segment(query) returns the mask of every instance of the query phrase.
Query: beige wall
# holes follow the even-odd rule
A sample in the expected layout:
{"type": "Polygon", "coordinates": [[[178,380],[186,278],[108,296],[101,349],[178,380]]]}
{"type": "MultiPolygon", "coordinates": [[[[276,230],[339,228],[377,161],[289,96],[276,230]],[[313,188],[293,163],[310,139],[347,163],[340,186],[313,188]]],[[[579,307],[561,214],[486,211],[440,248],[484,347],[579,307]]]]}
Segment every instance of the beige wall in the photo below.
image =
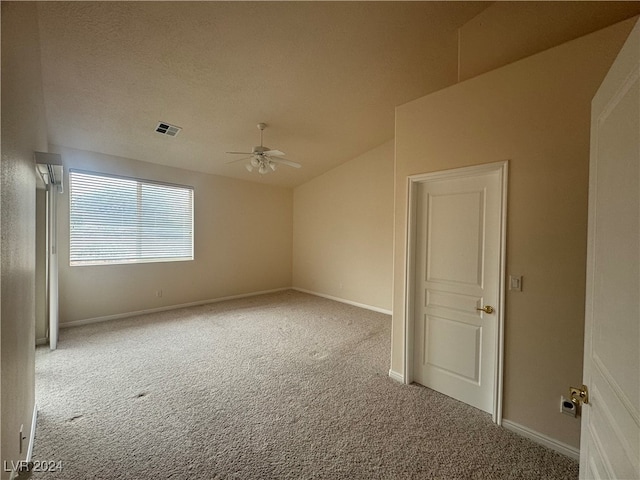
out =
{"type": "MultiPolygon", "coordinates": [[[[67,186],[59,202],[59,237],[60,323],[64,323],[194,302],[291,286],[292,216],[292,189],[269,186],[199,173],[101,154],[59,147],[51,147],[61,153],[67,176],[70,167],[194,186],[194,223],[194,261],[100,266],[69,266],[69,211],[67,186]],[[156,297],[157,290],[162,290],[162,297],[156,297]]],[[[68,175],[65,180],[68,187],[68,175]]]]}
{"type": "MultiPolygon", "coordinates": [[[[19,452],[19,433],[21,424],[25,434],[29,438],[35,399],[35,347],[35,197],[36,181],[33,154],[35,150],[46,151],[46,129],[42,91],[36,11],[33,3],[1,2],[2,28],[2,99],[1,220],[2,242],[0,247],[1,263],[1,441],[0,461],[15,462],[25,459],[29,440],[24,440],[22,453],[19,452]]],[[[2,468],[2,479],[8,478],[9,474],[2,468]]]]}
{"type": "Polygon", "coordinates": [[[393,230],[393,142],[390,141],[294,189],[293,283],[294,287],[386,310],[391,310],[392,254],[393,230]]]}
{"type": "Polygon", "coordinates": [[[587,205],[590,113],[590,101],[633,24],[627,21],[443,90],[397,108],[396,137],[394,292],[392,371],[403,373],[404,295],[407,175],[504,160],[510,160],[507,237],[507,272],[524,276],[522,293],[507,292],[505,325],[504,418],[572,446],[579,444],[579,421],[559,413],[560,394],[566,394],[569,386],[581,382],[582,374],[587,205]]]}

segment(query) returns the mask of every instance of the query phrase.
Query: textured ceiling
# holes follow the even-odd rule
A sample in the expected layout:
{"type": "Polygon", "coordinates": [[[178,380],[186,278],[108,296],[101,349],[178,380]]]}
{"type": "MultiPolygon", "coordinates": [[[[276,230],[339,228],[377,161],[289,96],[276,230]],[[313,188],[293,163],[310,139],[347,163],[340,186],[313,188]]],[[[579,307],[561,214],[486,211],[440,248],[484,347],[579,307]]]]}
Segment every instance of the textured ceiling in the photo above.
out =
{"type": "Polygon", "coordinates": [[[45,101],[51,143],[200,171],[293,187],[394,137],[394,107],[454,82],[457,74],[457,28],[486,7],[486,3],[382,2],[44,2],[38,6],[45,101]],[[282,167],[275,173],[263,176],[245,171],[242,163],[227,165],[226,151],[246,151],[259,143],[258,122],[266,122],[265,145],[285,151],[286,157],[304,164],[300,170],[282,167]],[[165,137],[153,131],[159,120],[184,128],[176,138],[165,137]]]}
{"type": "Polygon", "coordinates": [[[394,107],[456,82],[458,73],[458,29],[489,6],[487,2],[42,2],[38,5],[45,104],[50,143],[275,185],[296,186],[393,138],[394,132],[394,107]],[[259,143],[258,122],[266,122],[265,145],[286,152],[286,158],[303,163],[301,170],[283,167],[265,177],[245,171],[242,163],[226,164],[235,158],[225,151],[247,151],[259,143]],[[159,120],[183,127],[178,137],[165,137],[153,131],[159,120]]]}

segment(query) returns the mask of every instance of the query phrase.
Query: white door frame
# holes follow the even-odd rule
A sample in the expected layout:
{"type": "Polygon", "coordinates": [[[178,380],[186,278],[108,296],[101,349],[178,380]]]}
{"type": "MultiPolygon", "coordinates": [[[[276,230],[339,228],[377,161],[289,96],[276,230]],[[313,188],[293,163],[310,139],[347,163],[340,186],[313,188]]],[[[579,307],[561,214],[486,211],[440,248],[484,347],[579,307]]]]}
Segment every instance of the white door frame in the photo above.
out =
{"type": "Polygon", "coordinates": [[[413,382],[413,361],[414,349],[413,345],[414,319],[414,304],[415,294],[414,290],[417,219],[416,215],[417,185],[437,180],[450,179],[481,175],[493,172],[499,172],[502,187],[501,204],[500,235],[500,266],[498,314],[498,327],[496,331],[496,360],[494,405],[492,417],[494,423],[501,425],[502,417],[503,369],[504,343],[505,278],[506,272],[506,229],[508,161],[501,161],[492,163],[422,174],[408,176],[407,201],[407,223],[405,258],[405,275],[404,328],[404,381],[407,385],[413,382]]]}
{"type": "Polygon", "coordinates": [[[57,215],[59,187],[53,184],[47,184],[47,248],[47,270],[48,278],[47,283],[48,295],[48,324],[49,328],[48,332],[49,344],[51,350],[56,350],[58,341],[59,329],[59,288],[58,275],[59,271],[58,262],[58,215],[57,215]]]}

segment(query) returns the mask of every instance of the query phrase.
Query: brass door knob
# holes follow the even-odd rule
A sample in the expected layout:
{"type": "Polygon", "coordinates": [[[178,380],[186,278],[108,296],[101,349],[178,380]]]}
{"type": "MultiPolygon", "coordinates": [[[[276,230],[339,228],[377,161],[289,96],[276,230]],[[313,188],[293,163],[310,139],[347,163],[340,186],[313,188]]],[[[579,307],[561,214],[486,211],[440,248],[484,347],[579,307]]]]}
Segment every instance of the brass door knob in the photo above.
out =
{"type": "Polygon", "coordinates": [[[484,313],[490,314],[494,313],[495,309],[491,306],[487,305],[487,306],[480,308],[476,308],[476,310],[486,312],[484,313]]]}

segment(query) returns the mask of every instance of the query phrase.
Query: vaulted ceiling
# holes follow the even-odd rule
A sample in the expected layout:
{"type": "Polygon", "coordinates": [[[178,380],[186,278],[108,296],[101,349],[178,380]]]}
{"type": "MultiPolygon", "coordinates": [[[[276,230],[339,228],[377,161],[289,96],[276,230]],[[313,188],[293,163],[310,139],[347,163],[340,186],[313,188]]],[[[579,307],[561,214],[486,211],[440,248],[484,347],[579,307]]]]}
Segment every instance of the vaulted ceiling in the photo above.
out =
{"type": "Polygon", "coordinates": [[[458,30],[491,4],[484,2],[133,2],[42,2],[38,4],[44,93],[50,143],[187,169],[284,186],[296,186],[387,141],[394,137],[394,107],[458,81],[458,30]],[[259,144],[258,122],[266,122],[265,145],[286,152],[286,157],[304,164],[300,170],[282,167],[275,173],[263,176],[244,170],[242,163],[227,164],[236,158],[225,151],[246,151],[259,144]],[[183,128],[177,137],[164,136],[153,131],[160,120],[183,128]]]}

